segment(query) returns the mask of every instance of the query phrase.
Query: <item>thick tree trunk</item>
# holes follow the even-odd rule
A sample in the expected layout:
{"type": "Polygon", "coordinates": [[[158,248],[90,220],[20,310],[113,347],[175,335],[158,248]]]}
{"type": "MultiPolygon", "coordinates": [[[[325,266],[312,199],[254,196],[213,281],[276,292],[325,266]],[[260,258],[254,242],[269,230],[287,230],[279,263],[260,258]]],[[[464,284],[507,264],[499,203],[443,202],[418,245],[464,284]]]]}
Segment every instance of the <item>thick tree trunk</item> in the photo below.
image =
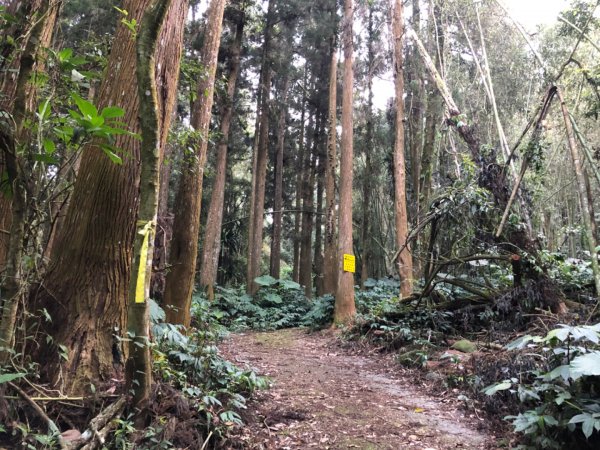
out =
{"type": "Polygon", "coordinates": [[[164,301],[167,322],[186,326],[190,326],[191,320],[190,309],[195,282],[196,264],[198,249],[203,174],[207,155],[208,138],[213,102],[214,85],[221,34],[225,0],[211,0],[208,12],[207,25],[199,62],[206,72],[198,82],[197,97],[192,110],[191,125],[199,135],[194,144],[194,155],[186,160],[181,177],[175,204],[175,214],[173,226],[173,236],[169,253],[171,269],[166,278],[164,301]]]}
{"type": "Polygon", "coordinates": [[[271,26],[275,9],[275,0],[270,0],[268,8],[264,34],[263,55],[259,88],[259,117],[258,140],[253,162],[250,221],[248,245],[248,262],[246,282],[246,292],[252,295],[258,290],[258,286],[253,280],[260,275],[262,254],[264,219],[264,209],[267,165],[268,160],[270,99],[270,89],[272,75],[271,62],[271,26]]]}
{"type": "MultiPolygon", "coordinates": [[[[114,145],[124,151],[123,166],[112,163],[100,148],[92,144],[84,149],[79,173],[63,228],[59,231],[48,271],[40,287],[34,294],[35,304],[31,310],[46,309],[54,321],[41,324],[53,341],[48,345],[42,344],[37,354],[37,360],[42,363],[43,375],[51,380],[64,382],[66,391],[86,392],[92,379],[95,383],[107,381],[121,368],[120,345],[115,337],[124,332],[133,243],[138,202],[140,143],[135,137],[123,135],[116,137],[114,145]],[[62,362],[62,368],[57,368],[59,344],[67,349],[67,359],[62,362]]],[[[100,108],[107,106],[120,106],[126,111],[123,121],[130,130],[139,132],[138,121],[139,109],[135,73],[135,42],[128,27],[120,25],[117,30],[105,77],[101,85],[97,103],[100,108]]],[[[161,148],[166,140],[175,99],[183,35],[183,19],[187,14],[187,0],[174,0],[168,10],[166,23],[161,30],[156,56],[156,78],[159,92],[161,148]]],[[[150,0],[129,0],[123,3],[131,18],[140,21],[144,12],[150,4],[150,0]]]]}
{"type": "Polygon", "coordinates": [[[397,248],[402,249],[398,254],[396,262],[401,283],[401,295],[406,298],[412,294],[413,272],[412,256],[407,242],[408,234],[408,223],[406,199],[406,182],[404,149],[405,145],[404,138],[404,105],[403,96],[404,92],[403,65],[403,54],[402,45],[404,32],[402,0],[395,0],[393,14],[394,63],[396,106],[395,130],[396,132],[394,149],[395,219],[396,230],[395,235],[397,248]]]}
{"type": "Polygon", "coordinates": [[[271,243],[270,268],[270,275],[276,279],[280,279],[281,251],[281,246],[283,210],[283,180],[284,158],[286,128],[287,104],[287,95],[289,82],[287,74],[283,78],[280,96],[279,117],[277,129],[277,144],[275,168],[275,176],[274,189],[275,193],[273,219],[273,231],[271,243]]]}
{"type": "Polygon", "coordinates": [[[344,52],[344,73],[342,97],[342,126],[341,149],[339,223],[338,250],[338,260],[335,265],[338,269],[338,283],[335,297],[334,318],[335,323],[345,323],[353,320],[356,313],[356,309],[354,297],[354,273],[344,270],[342,255],[348,254],[353,255],[352,193],[353,169],[353,32],[353,0],[344,0],[344,16],[342,30],[342,41],[344,52]]]}
{"type": "Polygon", "coordinates": [[[216,173],[208,214],[201,263],[200,286],[205,289],[210,299],[214,299],[214,286],[216,282],[221,244],[220,240],[224,208],[225,190],[225,185],[227,173],[227,158],[229,135],[234,109],[234,97],[238,78],[240,71],[240,58],[244,26],[245,22],[244,11],[237,24],[234,41],[231,48],[231,55],[226,94],[227,98],[223,100],[220,130],[220,137],[217,147],[216,173]]]}
{"type": "Polygon", "coordinates": [[[331,48],[330,47],[331,54],[329,78],[328,112],[327,137],[327,154],[325,164],[325,233],[324,246],[323,279],[323,294],[334,294],[337,288],[338,259],[337,254],[336,229],[337,218],[336,210],[335,175],[337,164],[337,51],[335,39],[332,39],[331,48]]]}

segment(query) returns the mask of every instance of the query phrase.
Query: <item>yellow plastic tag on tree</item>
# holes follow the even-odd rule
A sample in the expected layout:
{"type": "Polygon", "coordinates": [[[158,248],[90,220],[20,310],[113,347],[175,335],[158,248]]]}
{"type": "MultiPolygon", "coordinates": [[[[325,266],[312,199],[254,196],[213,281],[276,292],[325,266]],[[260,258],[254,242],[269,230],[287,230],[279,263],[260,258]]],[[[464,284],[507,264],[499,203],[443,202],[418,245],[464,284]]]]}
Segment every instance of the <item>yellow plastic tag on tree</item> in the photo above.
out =
{"type": "Polygon", "coordinates": [[[346,273],[347,272],[355,273],[355,256],[350,254],[344,254],[343,257],[343,269],[346,273]]]}
{"type": "Polygon", "coordinates": [[[148,267],[148,248],[150,240],[153,236],[154,225],[154,221],[148,221],[138,233],[144,236],[142,246],[140,252],[140,260],[137,280],[136,285],[135,303],[145,303],[146,299],[146,292],[145,292],[148,267]]]}

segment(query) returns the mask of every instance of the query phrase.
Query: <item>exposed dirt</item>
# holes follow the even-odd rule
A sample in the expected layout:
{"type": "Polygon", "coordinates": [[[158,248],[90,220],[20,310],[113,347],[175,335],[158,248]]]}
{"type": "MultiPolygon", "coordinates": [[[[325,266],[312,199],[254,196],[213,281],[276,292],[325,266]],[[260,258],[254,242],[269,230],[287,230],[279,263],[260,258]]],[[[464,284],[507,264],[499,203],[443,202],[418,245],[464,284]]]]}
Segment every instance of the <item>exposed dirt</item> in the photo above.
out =
{"type": "Polygon", "coordinates": [[[259,393],[256,400],[250,404],[249,425],[239,437],[246,449],[388,449],[491,449],[500,448],[492,434],[483,430],[483,421],[473,411],[465,412],[460,406],[457,392],[435,395],[427,393],[427,388],[408,371],[393,363],[392,357],[378,354],[368,355],[358,354],[344,347],[331,331],[309,334],[303,330],[294,329],[265,333],[247,333],[231,335],[222,345],[221,350],[231,361],[254,368],[259,374],[269,376],[273,385],[270,390],[259,393]]]}

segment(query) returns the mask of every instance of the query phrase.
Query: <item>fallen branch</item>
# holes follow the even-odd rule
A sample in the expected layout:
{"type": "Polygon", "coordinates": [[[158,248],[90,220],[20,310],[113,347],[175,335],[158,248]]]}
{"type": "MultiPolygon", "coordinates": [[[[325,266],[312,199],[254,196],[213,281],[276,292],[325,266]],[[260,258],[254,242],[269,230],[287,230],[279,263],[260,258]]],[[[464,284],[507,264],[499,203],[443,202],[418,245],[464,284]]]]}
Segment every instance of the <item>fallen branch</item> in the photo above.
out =
{"type": "Polygon", "coordinates": [[[125,407],[126,403],[126,397],[121,397],[121,398],[107,407],[98,414],[95,418],[90,421],[88,429],[82,434],[82,438],[74,442],[71,447],[83,450],[92,450],[104,444],[107,434],[112,430],[111,422],[115,417],[121,414],[125,407]]]}
{"type": "Polygon", "coordinates": [[[66,450],[67,447],[64,441],[60,435],[60,431],[54,422],[48,416],[42,408],[34,401],[21,389],[15,384],[9,381],[8,384],[14,391],[18,393],[21,398],[32,407],[32,408],[41,419],[47,423],[50,434],[51,433],[58,436],[58,443],[61,450],[66,450]]]}

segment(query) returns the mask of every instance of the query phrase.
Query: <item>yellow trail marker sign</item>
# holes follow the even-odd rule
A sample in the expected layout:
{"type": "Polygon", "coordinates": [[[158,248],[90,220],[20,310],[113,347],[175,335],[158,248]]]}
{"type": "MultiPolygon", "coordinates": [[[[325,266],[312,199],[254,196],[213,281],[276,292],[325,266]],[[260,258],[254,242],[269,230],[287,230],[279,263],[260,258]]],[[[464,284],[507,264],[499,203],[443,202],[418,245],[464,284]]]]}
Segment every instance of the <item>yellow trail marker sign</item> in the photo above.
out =
{"type": "Polygon", "coordinates": [[[344,254],[343,257],[343,270],[346,272],[355,273],[355,267],[356,265],[355,260],[355,256],[350,254],[344,254]]]}

